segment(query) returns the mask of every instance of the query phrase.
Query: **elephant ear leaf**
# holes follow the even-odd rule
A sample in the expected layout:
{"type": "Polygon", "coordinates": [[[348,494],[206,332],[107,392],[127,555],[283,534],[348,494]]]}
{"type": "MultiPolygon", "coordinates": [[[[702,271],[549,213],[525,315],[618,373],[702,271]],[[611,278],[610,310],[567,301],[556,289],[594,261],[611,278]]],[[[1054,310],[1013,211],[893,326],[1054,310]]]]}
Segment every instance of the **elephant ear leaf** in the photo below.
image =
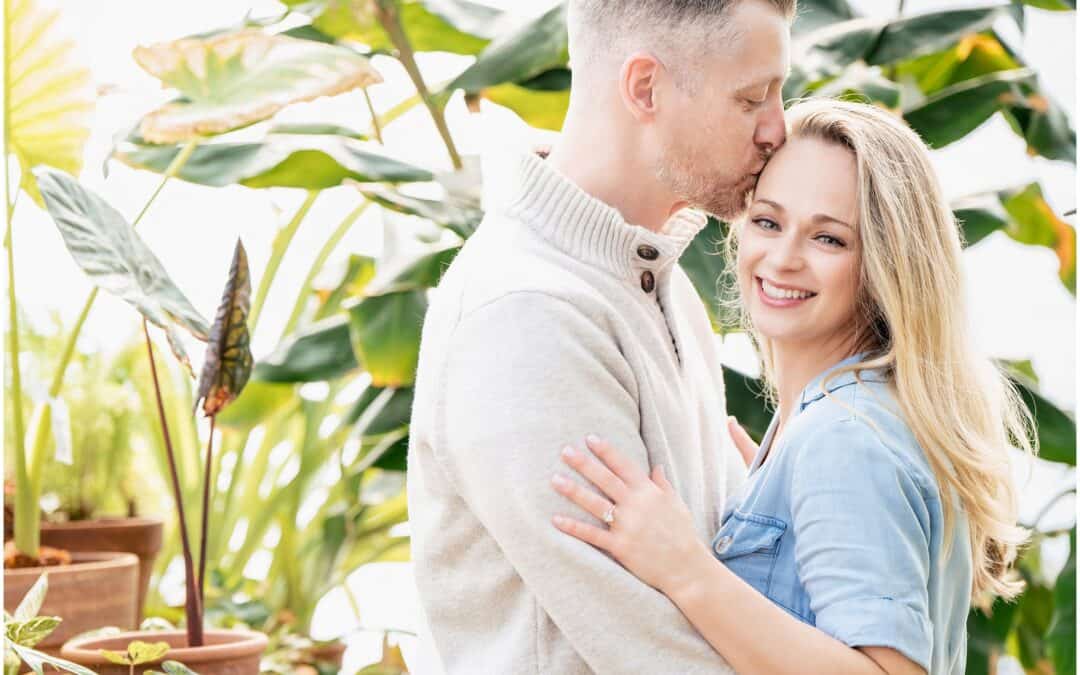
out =
{"type": "Polygon", "coordinates": [[[57,226],[70,253],[94,284],[131,304],[149,321],[166,331],[172,351],[193,377],[189,360],[173,325],[182,327],[198,339],[205,341],[209,336],[209,325],[172,280],[160,261],[119,212],[101,197],[86,188],[65,172],[40,165],[33,170],[47,209],[57,226]]]}
{"type": "Polygon", "coordinates": [[[250,274],[246,252],[241,241],[237,240],[228,280],[211,331],[203,367],[199,381],[196,408],[202,403],[204,415],[214,416],[239,395],[250,377],[253,365],[248,324],[251,291],[250,274]]]}
{"type": "Polygon", "coordinates": [[[222,133],[250,125],[268,118],[290,104],[338,94],[381,82],[382,78],[365,56],[345,47],[278,35],[268,35],[257,29],[245,30],[203,38],[188,38],[137,48],[133,55],[136,62],[146,71],[180,93],[180,98],[148,114],[140,122],[140,133],[148,142],[162,144],[185,142],[195,137],[222,133]]]}

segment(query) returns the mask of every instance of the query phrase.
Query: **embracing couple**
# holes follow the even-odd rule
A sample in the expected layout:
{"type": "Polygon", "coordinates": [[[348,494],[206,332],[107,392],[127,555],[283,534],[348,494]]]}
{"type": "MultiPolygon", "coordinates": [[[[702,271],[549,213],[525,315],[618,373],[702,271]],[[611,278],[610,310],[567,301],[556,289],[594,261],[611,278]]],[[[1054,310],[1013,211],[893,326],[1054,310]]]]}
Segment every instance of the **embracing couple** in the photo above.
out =
{"type": "Polygon", "coordinates": [[[408,462],[408,497],[416,579],[435,650],[449,675],[699,673],[964,673],[967,617],[972,602],[1021,591],[1010,569],[1026,533],[1016,525],[1016,497],[1010,474],[1010,444],[1031,451],[1031,420],[1007,380],[969,345],[964,316],[960,233],[920,139],[893,114],[873,106],[817,99],[782,109],[794,0],[569,0],[569,42],[574,81],[564,131],[549,156],[521,156],[509,191],[464,247],[438,287],[424,327],[408,462]],[[731,286],[756,347],[775,414],[759,448],[726,413],[722,369],[706,310],[677,260],[706,223],[704,211],[730,222],[726,251],[731,286]]]}

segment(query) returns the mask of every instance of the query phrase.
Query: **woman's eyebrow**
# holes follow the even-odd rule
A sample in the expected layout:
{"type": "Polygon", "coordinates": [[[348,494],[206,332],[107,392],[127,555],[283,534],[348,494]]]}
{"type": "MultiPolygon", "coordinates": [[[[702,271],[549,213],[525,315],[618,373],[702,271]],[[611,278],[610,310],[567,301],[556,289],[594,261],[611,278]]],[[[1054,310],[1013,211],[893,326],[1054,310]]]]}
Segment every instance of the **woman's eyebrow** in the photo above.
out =
{"type": "MultiPolygon", "coordinates": [[[[811,222],[833,222],[852,230],[856,229],[852,225],[838,218],[825,214],[818,213],[811,217],[811,222]]],[[[759,197],[754,201],[765,204],[782,213],[786,210],[777,202],[764,198],[759,197]]]]}

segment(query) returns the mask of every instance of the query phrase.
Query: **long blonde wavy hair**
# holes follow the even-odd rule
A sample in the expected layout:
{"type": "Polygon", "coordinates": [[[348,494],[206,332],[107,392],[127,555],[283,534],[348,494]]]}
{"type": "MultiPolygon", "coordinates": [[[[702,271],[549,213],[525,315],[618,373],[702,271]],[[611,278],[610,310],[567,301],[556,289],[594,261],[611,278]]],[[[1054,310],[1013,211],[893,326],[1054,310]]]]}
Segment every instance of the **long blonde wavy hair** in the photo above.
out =
{"type": "MultiPolygon", "coordinates": [[[[972,599],[977,606],[987,606],[995,595],[1011,600],[1025,587],[1012,568],[1019,550],[1027,541],[1030,533],[1018,525],[1017,494],[1012,475],[1011,445],[1031,455],[1035,452],[1034,421],[1011,381],[990,359],[979,355],[968,340],[961,266],[962,235],[933,170],[925,143],[897,117],[875,106],[825,99],[813,99],[798,103],[788,110],[789,139],[813,138],[845,147],[853,154],[857,169],[859,256],[859,288],[857,294],[856,351],[869,351],[871,356],[857,364],[834,372],[830,378],[851,370],[882,369],[888,376],[905,420],[929,460],[942,494],[955,493],[968,520],[973,567],[972,599]]],[[[770,341],[755,332],[745,312],[741,312],[743,322],[759,346],[769,396],[776,401],[770,341]]],[[[729,276],[735,275],[739,231],[744,223],[732,225],[725,242],[729,276]]],[[[942,498],[946,533],[950,531],[955,519],[953,500],[942,498]]],[[[729,277],[729,287],[737,293],[738,283],[729,277]]],[[[951,537],[945,537],[947,557],[951,537]]]]}

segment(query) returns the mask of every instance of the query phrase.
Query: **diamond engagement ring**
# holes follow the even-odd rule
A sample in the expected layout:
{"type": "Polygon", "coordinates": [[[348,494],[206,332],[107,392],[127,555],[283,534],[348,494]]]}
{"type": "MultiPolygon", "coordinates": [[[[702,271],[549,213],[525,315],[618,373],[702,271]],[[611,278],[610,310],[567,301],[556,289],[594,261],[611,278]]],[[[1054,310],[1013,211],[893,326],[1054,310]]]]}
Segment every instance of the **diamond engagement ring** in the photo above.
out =
{"type": "Polygon", "coordinates": [[[610,525],[614,522],[615,518],[615,511],[616,507],[613,503],[605,512],[602,517],[602,521],[610,525]]]}

